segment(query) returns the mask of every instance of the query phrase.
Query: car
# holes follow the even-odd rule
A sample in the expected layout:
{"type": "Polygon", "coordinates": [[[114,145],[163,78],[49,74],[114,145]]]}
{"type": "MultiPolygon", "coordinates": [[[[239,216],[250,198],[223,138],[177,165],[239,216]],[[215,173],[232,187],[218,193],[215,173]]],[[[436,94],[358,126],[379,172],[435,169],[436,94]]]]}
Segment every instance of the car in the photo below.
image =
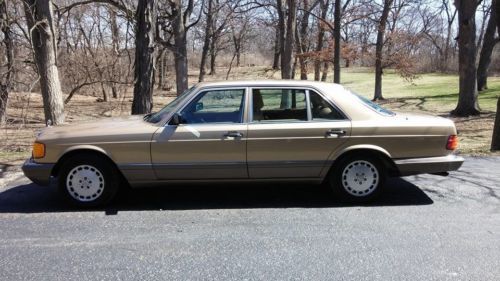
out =
{"type": "Polygon", "coordinates": [[[77,206],[90,207],[108,204],[122,187],[167,186],[171,184],[223,182],[238,184],[245,182],[277,182],[328,183],[336,195],[343,200],[351,202],[366,202],[374,199],[383,189],[385,178],[392,176],[403,176],[427,173],[444,175],[460,168],[464,160],[454,152],[459,144],[454,122],[445,118],[419,114],[392,112],[338,84],[307,81],[279,80],[258,81],[229,81],[196,84],[157,112],[146,115],[104,119],[92,122],[49,127],[40,132],[34,143],[32,157],[23,164],[24,175],[39,185],[47,185],[53,180],[67,199],[77,206]]]}

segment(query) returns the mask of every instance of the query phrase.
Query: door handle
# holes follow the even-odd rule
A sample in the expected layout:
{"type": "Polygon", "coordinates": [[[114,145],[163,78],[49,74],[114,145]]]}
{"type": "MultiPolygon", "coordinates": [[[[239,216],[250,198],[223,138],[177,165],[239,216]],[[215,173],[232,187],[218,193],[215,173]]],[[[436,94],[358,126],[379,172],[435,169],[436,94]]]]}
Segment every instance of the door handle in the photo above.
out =
{"type": "Polygon", "coordinates": [[[226,133],[223,136],[226,138],[239,138],[243,137],[243,134],[239,132],[235,131],[230,131],[226,133]]]}
{"type": "Polygon", "coordinates": [[[345,130],[337,129],[333,129],[326,131],[326,136],[329,137],[336,137],[343,136],[347,133],[346,132],[345,130]]]}

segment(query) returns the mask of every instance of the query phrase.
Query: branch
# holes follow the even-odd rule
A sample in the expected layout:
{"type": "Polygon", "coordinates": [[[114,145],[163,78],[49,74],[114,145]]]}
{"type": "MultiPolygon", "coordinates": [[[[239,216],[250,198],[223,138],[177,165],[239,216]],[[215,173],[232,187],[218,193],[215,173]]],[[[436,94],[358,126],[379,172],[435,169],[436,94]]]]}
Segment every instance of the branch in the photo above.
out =
{"type": "Polygon", "coordinates": [[[58,8],[58,12],[62,14],[69,12],[72,9],[76,7],[93,3],[97,3],[108,4],[114,7],[115,7],[125,13],[129,19],[134,19],[134,11],[128,7],[120,0],[84,0],[86,1],[75,2],[67,6],[60,8],[58,8]]]}

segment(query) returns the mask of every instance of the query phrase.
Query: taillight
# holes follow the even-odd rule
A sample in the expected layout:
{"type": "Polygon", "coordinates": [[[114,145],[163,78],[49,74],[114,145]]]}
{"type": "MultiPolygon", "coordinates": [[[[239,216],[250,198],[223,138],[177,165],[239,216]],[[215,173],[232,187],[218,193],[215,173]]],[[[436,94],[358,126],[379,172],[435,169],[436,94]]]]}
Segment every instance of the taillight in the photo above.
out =
{"type": "Polygon", "coordinates": [[[448,150],[454,150],[458,148],[459,143],[458,136],[456,135],[450,135],[448,138],[446,148],[448,150]]]}

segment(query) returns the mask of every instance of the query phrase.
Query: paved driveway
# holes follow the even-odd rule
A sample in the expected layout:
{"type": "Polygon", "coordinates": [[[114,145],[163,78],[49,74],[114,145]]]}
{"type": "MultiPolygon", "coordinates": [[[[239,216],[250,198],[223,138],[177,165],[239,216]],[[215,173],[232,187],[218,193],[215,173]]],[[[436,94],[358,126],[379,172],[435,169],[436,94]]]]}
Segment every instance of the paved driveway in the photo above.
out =
{"type": "Polygon", "coordinates": [[[247,186],[206,186],[132,191],[122,196],[119,201],[109,208],[90,211],[76,211],[61,203],[54,188],[44,188],[32,184],[20,174],[9,173],[0,188],[0,280],[280,280],[500,280],[500,158],[468,158],[462,169],[446,177],[427,175],[390,180],[383,198],[376,204],[364,206],[348,206],[339,203],[320,187],[275,185],[247,186]]]}

